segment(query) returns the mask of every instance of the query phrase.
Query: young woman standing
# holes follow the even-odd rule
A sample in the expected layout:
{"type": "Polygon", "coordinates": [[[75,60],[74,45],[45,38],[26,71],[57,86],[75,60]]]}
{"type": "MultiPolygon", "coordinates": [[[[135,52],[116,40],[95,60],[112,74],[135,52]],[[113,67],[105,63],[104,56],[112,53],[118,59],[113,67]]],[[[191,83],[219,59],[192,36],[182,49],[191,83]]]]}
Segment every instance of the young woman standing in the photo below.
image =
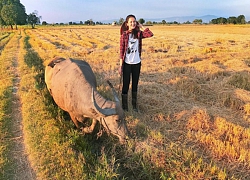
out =
{"type": "Polygon", "coordinates": [[[137,92],[140,73],[141,65],[142,40],[144,38],[152,37],[153,33],[148,29],[150,28],[144,28],[141,24],[136,21],[136,17],[133,15],[128,15],[125,21],[122,25],[120,31],[121,36],[120,37],[120,61],[119,74],[123,76],[122,97],[122,106],[125,111],[128,111],[128,93],[130,82],[130,77],[132,74],[132,102],[133,110],[137,112],[138,112],[137,103],[137,92]]]}

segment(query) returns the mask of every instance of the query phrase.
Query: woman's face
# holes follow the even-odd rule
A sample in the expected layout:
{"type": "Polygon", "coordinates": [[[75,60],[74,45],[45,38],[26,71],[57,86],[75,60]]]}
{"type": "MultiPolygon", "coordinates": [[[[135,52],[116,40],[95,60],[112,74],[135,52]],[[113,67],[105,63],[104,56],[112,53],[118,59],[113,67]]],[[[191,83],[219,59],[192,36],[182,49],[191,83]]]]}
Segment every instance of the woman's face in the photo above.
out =
{"type": "Polygon", "coordinates": [[[136,27],[137,23],[136,24],[136,19],[132,17],[131,16],[128,20],[127,24],[128,28],[128,30],[132,30],[136,27]]]}

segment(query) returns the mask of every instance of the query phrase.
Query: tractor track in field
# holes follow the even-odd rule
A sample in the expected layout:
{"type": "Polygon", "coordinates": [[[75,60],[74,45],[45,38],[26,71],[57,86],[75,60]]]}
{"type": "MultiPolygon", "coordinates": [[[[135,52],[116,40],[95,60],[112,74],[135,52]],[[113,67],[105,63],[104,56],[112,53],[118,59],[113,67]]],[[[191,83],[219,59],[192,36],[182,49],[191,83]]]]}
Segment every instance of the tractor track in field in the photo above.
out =
{"type": "Polygon", "coordinates": [[[12,165],[10,169],[8,169],[7,173],[7,177],[14,180],[35,180],[36,178],[34,171],[31,166],[28,157],[28,153],[26,152],[24,140],[23,126],[22,119],[22,106],[20,98],[18,94],[19,89],[20,77],[21,79],[20,74],[18,68],[19,64],[20,42],[20,38],[18,36],[16,52],[13,52],[13,72],[14,72],[13,91],[12,111],[11,115],[12,123],[10,131],[11,135],[10,139],[12,146],[9,153],[9,161],[10,161],[12,165]]]}

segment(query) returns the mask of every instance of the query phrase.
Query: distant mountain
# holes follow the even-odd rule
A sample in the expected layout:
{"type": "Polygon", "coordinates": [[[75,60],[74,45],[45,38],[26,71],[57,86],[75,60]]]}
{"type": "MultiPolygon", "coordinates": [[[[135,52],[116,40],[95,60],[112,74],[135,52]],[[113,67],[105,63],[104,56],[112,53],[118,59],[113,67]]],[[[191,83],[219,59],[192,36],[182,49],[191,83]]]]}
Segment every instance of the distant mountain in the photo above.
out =
{"type": "MultiPolygon", "coordinates": [[[[167,22],[173,22],[175,21],[179,23],[183,23],[188,21],[193,22],[193,20],[198,19],[202,19],[203,23],[208,23],[213,19],[219,18],[217,16],[211,15],[206,15],[204,16],[178,16],[174,17],[158,18],[143,18],[147,23],[147,21],[156,22],[162,22],[162,20],[165,20],[167,22]]],[[[112,19],[110,20],[106,20],[100,21],[98,22],[107,23],[111,23],[115,21],[119,22],[119,19],[112,19]]]]}

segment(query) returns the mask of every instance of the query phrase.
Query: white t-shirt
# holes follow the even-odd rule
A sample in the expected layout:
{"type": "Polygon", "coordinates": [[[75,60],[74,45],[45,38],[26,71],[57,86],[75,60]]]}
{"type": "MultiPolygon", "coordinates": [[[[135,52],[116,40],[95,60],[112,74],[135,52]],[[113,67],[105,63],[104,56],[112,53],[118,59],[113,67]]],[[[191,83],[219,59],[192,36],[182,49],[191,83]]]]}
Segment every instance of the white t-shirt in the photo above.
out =
{"type": "Polygon", "coordinates": [[[132,36],[132,34],[129,35],[128,47],[126,52],[126,56],[125,61],[127,64],[137,64],[141,62],[141,60],[139,56],[139,43],[138,39],[134,39],[132,36]]]}

